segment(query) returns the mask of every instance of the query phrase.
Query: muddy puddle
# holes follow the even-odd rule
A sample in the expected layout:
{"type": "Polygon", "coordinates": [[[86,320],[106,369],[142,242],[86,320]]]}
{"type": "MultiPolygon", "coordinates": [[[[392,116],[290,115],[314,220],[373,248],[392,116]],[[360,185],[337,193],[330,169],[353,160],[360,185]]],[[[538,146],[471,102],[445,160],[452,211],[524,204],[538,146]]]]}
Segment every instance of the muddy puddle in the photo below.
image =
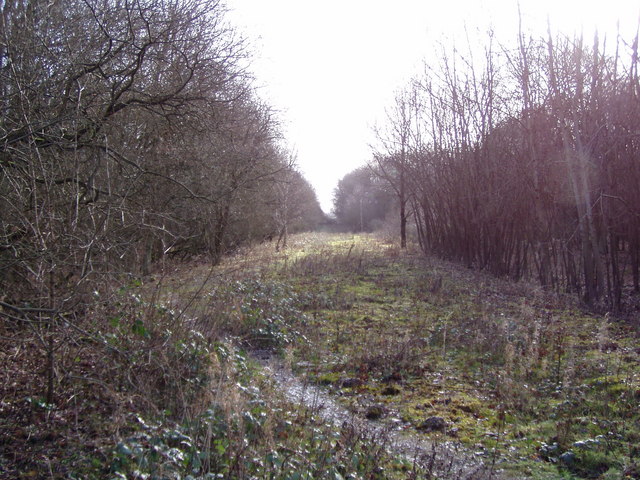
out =
{"type": "Polygon", "coordinates": [[[378,419],[368,419],[352,412],[339,402],[338,395],[323,387],[312,384],[293,374],[280,359],[265,351],[252,352],[253,357],[261,363],[278,387],[290,401],[303,405],[325,421],[340,426],[347,426],[367,437],[384,443],[391,454],[403,457],[411,462],[415,462],[427,471],[432,472],[433,478],[444,479],[477,480],[492,479],[514,479],[503,475],[485,452],[472,452],[455,442],[434,442],[429,440],[427,436],[404,424],[400,419],[389,416],[378,419]]]}

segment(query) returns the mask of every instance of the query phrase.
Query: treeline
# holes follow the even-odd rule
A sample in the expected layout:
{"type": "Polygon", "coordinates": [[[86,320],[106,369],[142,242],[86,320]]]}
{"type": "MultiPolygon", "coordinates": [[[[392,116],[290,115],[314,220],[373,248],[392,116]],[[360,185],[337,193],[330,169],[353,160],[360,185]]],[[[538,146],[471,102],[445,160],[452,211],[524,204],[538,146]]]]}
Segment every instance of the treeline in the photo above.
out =
{"type": "Polygon", "coordinates": [[[225,20],[225,6],[217,0],[139,0],[131,3],[112,0],[13,0],[2,3],[0,25],[0,283],[3,301],[64,309],[112,273],[148,273],[151,264],[167,255],[207,254],[216,263],[222,254],[240,243],[310,226],[323,216],[313,190],[296,169],[292,153],[285,148],[273,110],[256,95],[247,68],[250,61],[245,42],[225,20]]]}
{"type": "Polygon", "coordinates": [[[605,41],[596,36],[588,45],[583,38],[567,38],[559,35],[538,39],[521,34],[513,49],[497,45],[490,36],[482,53],[471,49],[443,54],[439,65],[430,65],[398,95],[383,129],[377,131],[380,142],[372,165],[385,168],[385,176],[394,187],[401,205],[408,206],[401,222],[414,218],[419,244],[425,253],[432,253],[513,279],[534,278],[549,289],[580,293],[587,304],[620,311],[626,287],[640,292],[640,85],[638,79],[638,39],[605,41]]]}

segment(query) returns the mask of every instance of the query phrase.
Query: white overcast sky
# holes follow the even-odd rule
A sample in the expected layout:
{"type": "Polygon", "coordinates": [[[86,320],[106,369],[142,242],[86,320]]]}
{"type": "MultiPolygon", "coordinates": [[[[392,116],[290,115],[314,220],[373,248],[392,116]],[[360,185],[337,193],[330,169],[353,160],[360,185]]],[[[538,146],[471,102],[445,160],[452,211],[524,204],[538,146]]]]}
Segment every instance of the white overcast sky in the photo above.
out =
{"type": "MultiPolygon", "coordinates": [[[[280,112],[288,145],[297,151],[299,168],[314,187],[325,213],[331,212],[332,193],[340,178],[369,159],[371,152],[369,145],[373,142],[372,126],[383,119],[385,107],[390,106],[395,90],[400,88],[419,70],[423,60],[436,51],[439,43],[465,42],[465,31],[485,30],[492,25],[500,42],[509,43],[516,39],[518,20],[518,1],[512,0],[226,0],[230,20],[250,42],[255,53],[252,66],[262,97],[280,112]]],[[[634,0],[519,0],[524,27],[539,34],[545,33],[548,17],[553,28],[568,34],[583,32],[589,36],[595,28],[611,37],[615,36],[617,20],[626,39],[635,32],[640,16],[640,1],[634,0]]]]}

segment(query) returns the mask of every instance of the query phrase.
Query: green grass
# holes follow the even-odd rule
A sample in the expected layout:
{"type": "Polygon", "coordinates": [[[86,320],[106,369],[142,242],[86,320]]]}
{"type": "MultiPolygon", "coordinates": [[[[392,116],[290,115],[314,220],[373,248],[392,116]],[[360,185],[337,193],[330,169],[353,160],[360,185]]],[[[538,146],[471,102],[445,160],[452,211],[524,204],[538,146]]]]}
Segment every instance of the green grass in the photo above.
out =
{"type": "Polygon", "coordinates": [[[344,426],[327,425],[303,407],[290,403],[241,350],[260,347],[285,354],[295,373],[330,389],[359,416],[379,415],[400,419],[407,433],[459,444],[515,478],[549,479],[564,478],[638,478],[640,448],[640,351],[637,330],[620,320],[588,314],[573,298],[552,295],[525,283],[515,284],[420,255],[415,248],[404,251],[371,235],[293,235],[288,249],[277,253],[267,244],[244,250],[214,268],[200,262],[168,266],[164,274],[128,283],[109,297],[97,297],[78,324],[84,334],[62,322],[44,332],[56,342],[55,405],[41,399],[46,350],[35,342],[32,331],[9,325],[0,352],[17,387],[1,389],[5,417],[0,418],[0,440],[6,452],[0,455],[0,475],[29,478],[45,470],[50,478],[108,478],[168,476],[203,478],[304,478],[403,479],[428,475],[382,450],[379,438],[370,438],[344,426]],[[447,424],[444,432],[429,432],[419,428],[428,417],[441,417],[447,424]]]}
{"type": "Polygon", "coordinates": [[[345,401],[356,408],[358,395],[366,395],[416,428],[429,416],[440,416],[448,422],[448,436],[472,448],[495,449],[502,457],[502,467],[539,478],[555,474],[578,478],[608,478],[639,461],[635,448],[640,432],[640,362],[638,332],[613,319],[588,314],[571,298],[548,294],[529,284],[515,284],[397,249],[370,236],[344,236],[299,250],[290,250],[286,268],[273,269],[268,275],[290,285],[298,293],[306,296],[305,312],[310,319],[302,329],[306,341],[296,343],[296,355],[315,364],[306,373],[320,383],[339,387],[341,379],[358,377],[364,384],[345,392],[345,401]],[[384,394],[390,382],[398,387],[395,395],[384,394]],[[557,449],[546,453],[545,445],[556,445],[557,449]],[[587,441],[590,449],[580,447],[587,441]]]}
{"type": "MultiPolygon", "coordinates": [[[[96,292],[83,315],[73,319],[73,325],[65,322],[37,325],[40,331],[17,324],[3,324],[0,353],[7,382],[0,383],[0,478],[98,478],[299,479],[403,479],[421,471],[386,453],[379,439],[350,427],[323,423],[313,411],[291,402],[243,351],[254,347],[278,352],[305,341],[303,336],[311,317],[303,311],[316,297],[294,287],[280,276],[306,256],[301,253],[305,247],[323,248],[325,238],[299,237],[293,242],[297,249],[276,255],[268,246],[260,246],[228,259],[216,268],[197,262],[170,266],[151,277],[122,283],[105,292],[96,292]],[[53,363],[54,402],[48,404],[43,397],[47,381],[47,344],[38,343],[38,335],[46,335],[55,347],[53,363]]],[[[339,373],[326,375],[325,382],[331,385],[339,373]]]]}

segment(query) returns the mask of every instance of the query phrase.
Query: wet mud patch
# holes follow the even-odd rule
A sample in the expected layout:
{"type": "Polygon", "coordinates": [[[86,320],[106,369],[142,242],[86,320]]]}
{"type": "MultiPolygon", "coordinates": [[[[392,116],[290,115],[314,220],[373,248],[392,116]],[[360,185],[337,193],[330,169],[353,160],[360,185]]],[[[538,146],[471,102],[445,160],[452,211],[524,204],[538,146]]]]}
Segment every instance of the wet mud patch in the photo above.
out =
{"type": "MultiPolygon", "coordinates": [[[[307,408],[320,419],[337,427],[354,429],[359,434],[376,439],[385,444],[387,450],[391,455],[404,458],[409,464],[415,464],[436,478],[468,480],[499,479],[510,478],[500,471],[494,459],[487,458],[485,451],[475,452],[466,448],[460,443],[443,437],[442,441],[428,437],[400,418],[397,412],[373,401],[371,396],[361,395],[353,396],[360,406],[346,405],[340,393],[343,389],[348,390],[358,387],[343,380],[340,389],[331,391],[328,387],[310,382],[307,378],[294,374],[281,359],[266,351],[254,351],[250,355],[262,365],[264,373],[273,381],[277,388],[287,400],[307,408]]],[[[437,419],[430,422],[437,423],[437,419]]]]}

